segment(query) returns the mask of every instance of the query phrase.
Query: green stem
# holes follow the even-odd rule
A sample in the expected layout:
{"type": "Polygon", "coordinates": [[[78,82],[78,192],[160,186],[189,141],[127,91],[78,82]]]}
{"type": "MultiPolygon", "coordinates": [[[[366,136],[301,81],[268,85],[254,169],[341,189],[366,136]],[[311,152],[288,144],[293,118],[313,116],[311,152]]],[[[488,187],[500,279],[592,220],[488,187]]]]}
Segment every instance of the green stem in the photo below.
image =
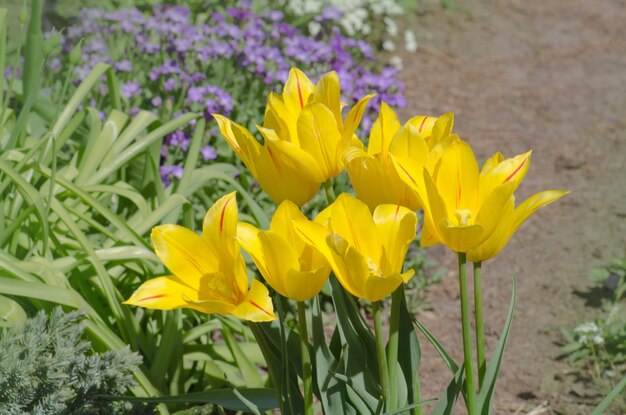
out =
{"type": "Polygon", "coordinates": [[[459,279],[461,305],[462,331],[464,355],[464,364],[466,377],[465,382],[467,399],[466,397],[466,403],[468,415],[476,415],[476,393],[474,385],[472,346],[470,320],[470,310],[466,271],[466,253],[458,253],[459,279]]]}
{"type": "MultiPolygon", "coordinates": [[[[421,402],[421,391],[419,375],[419,370],[417,370],[414,374],[413,394],[414,396],[413,402],[416,403],[421,402]]],[[[419,406],[412,409],[412,414],[415,415],[423,415],[423,406],[419,406]]]]}
{"type": "Polygon", "coordinates": [[[382,398],[384,403],[388,402],[389,394],[389,375],[385,351],[385,344],[382,323],[382,319],[380,305],[380,301],[372,302],[373,312],[376,343],[376,347],[378,362],[380,380],[382,392],[382,398]]]}
{"type": "Polygon", "coordinates": [[[475,330],[477,350],[478,380],[479,390],[482,386],[486,369],[485,337],[484,332],[482,284],[481,266],[482,262],[473,262],[474,290],[475,318],[475,330]]]}
{"type": "Polygon", "coordinates": [[[306,315],[306,307],[304,301],[297,301],[298,313],[298,322],[301,342],[302,364],[302,376],[304,388],[304,403],[305,415],[313,415],[314,413],[313,399],[312,376],[311,360],[310,357],[308,335],[306,315]]]}
{"type": "Polygon", "coordinates": [[[391,411],[398,409],[397,394],[397,372],[399,332],[399,327],[400,307],[402,306],[403,296],[403,291],[401,286],[393,292],[392,297],[391,310],[389,324],[389,339],[387,351],[387,357],[389,376],[390,394],[388,398],[387,409],[391,411]]]}
{"type": "Polygon", "coordinates": [[[333,203],[336,199],[335,193],[334,192],[332,179],[328,179],[328,180],[322,183],[326,196],[327,200],[329,204],[333,203]]]}

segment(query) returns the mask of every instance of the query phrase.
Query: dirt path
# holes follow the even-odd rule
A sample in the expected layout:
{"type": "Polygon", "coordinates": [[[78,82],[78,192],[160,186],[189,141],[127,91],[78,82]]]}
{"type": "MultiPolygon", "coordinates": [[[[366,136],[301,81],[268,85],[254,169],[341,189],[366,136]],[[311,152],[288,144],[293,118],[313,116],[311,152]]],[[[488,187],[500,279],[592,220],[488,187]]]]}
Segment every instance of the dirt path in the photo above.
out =
{"type": "MultiPolygon", "coordinates": [[[[473,145],[481,161],[498,149],[508,156],[534,149],[531,168],[519,192],[521,201],[534,192],[550,188],[571,190],[571,194],[557,204],[542,209],[520,230],[501,255],[484,265],[488,347],[495,346],[510,298],[512,272],[519,276],[518,307],[497,392],[497,414],[526,413],[546,401],[554,414],[588,414],[599,395],[575,384],[566,362],[555,359],[559,356],[560,329],[594,317],[598,310],[587,306],[580,293],[589,292],[588,271],[624,254],[626,246],[626,55],[626,4],[619,0],[491,1],[457,3],[456,11],[442,11],[438,1],[424,6],[428,11],[418,18],[418,43],[422,50],[404,58],[404,79],[407,85],[408,106],[403,119],[415,113],[437,114],[455,111],[455,130],[473,145]]],[[[418,316],[460,359],[461,351],[456,273],[451,273],[442,283],[431,288],[428,296],[433,309],[418,316]]],[[[449,379],[434,351],[424,345],[423,381],[427,397],[432,397],[449,379]]],[[[437,256],[448,269],[455,270],[455,256],[441,249],[430,249],[429,254],[437,256]]]]}

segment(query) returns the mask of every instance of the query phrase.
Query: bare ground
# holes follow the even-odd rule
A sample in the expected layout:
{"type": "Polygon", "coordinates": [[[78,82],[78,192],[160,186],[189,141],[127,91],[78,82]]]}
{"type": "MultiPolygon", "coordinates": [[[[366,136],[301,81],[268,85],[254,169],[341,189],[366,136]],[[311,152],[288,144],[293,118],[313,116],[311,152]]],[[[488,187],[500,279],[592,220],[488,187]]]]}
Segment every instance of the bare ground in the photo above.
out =
{"type": "MultiPolygon", "coordinates": [[[[564,188],[572,192],[564,199],[537,212],[518,233],[498,257],[484,264],[486,329],[488,348],[494,347],[503,324],[510,297],[512,273],[518,276],[518,306],[496,394],[496,414],[548,413],[588,415],[603,393],[578,382],[567,362],[560,358],[561,329],[592,318],[599,312],[585,298],[591,285],[586,276],[590,270],[626,253],[626,61],[626,2],[618,0],[489,1],[457,2],[454,11],[441,11],[440,2],[423,2],[417,20],[418,52],[404,56],[403,78],[407,85],[408,105],[402,116],[455,112],[455,131],[472,144],[481,161],[497,150],[509,156],[533,149],[532,166],[518,193],[520,201],[539,190],[564,188]]],[[[428,296],[432,309],[417,316],[461,362],[462,356],[456,273],[452,271],[442,283],[429,288],[428,296]]],[[[422,337],[423,357],[421,372],[425,398],[437,396],[451,377],[434,351],[422,337]]],[[[429,249],[450,271],[455,269],[455,255],[440,248],[429,249]]]]}

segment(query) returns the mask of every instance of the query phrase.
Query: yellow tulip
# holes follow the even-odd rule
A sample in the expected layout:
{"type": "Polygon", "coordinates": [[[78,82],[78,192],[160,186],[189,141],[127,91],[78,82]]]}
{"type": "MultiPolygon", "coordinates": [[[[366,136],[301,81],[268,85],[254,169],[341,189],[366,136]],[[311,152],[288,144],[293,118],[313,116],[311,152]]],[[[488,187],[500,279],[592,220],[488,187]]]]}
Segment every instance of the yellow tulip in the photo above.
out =
{"type": "Polygon", "coordinates": [[[218,123],[221,133],[235,153],[239,156],[265,192],[278,204],[285,200],[291,200],[300,207],[314,196],[322,182],[338,175],[343,169],[342,153],[350,145],[362,145],[354,133],[362,118],[367,103],[373,95],[364,96],[348,113],[344,121],[341,116],[340,87],[336,72],[326,73],[315,86],[301,70],[293,68],[284,87],[282,96],[275,93],[269,94],[263,126],[256,126],[264,139],[264,144],[259,143],[247,129],[218,114],[213,114],[218,123]]]}
{"type": "MultiPolygon", "coordinates": [[[[507,200],[497,227],[490,237],[479,246],[467,253],[467,259],[474,262],[485,261],[496,256],[503,248],[520,226],[538,209],[560,199],[570,192],[560,190],[548,190],[534,194],[516,208],[514,195],[507,200]]],[[[505,160],[501,153],[497,153],[486,162],[481,171],[479,180],[482,194],[487,193],[503,182],[514,182],[514,187],[517,187],[523,178],[530,164],[530,152],[524,154],[505,160]]]]}
{"type": "Polygon", "coordinates": [[[344,154],[344,164],[357,195],[372,209],[381,204],[399,204],[413,210],[419,209],[421,205],[419,195],[400,177],[421,171],[425,166],[431,171],[441,154],[442,143],[448,143],[459,137],[450,135],[454,116],[450,113],[440,117],[422,116],[413,117],[402,127],[396,114],[387,104],[383,102],[378,117],[371,130],[367,152],[356,146],[350,147],[344,154]]]}
{"type": "Polygon", "coordinates": [[[221,133],[235,153],[239,156],[261,187],[277,205],[284,200],[290,200],[301,206],[313,197],[320,187],[320,183],[308,180],[290,163],[286,163],[284,157],[277,147],[277,139],[271,130],[267,130],[264,144],[260,144],[250,132],[242,126],[233,122],[222,115],[212,114],[218,123],[221,133]]]}
{"type": "Polygon", "coordinates": [[[191,308],[207,314],[229,314],[245,320],[258,321],[270,321],[276,319],[268,290],[261,282],[253,280],[249,290],[245,264],[236,237],[238,209],[234,192],[219,199],[208,211],[205,217],[201,236],[186,228],[176,225],[164,225],[153,228],[152,239],[157,255],[173,274],[147,281],[124,303],[153,309],[168,310],[180,308],[191,308]]]}
{"type": "Polygon", "coordinates": [[[342,116],[342,104],[340,100],[340,83],[337,75],[334,71],[324,74],[316,85],[301,71],[296,68],[292,68],[284,88],[282,96],[274,93],[270,94],[266,108],[264,124],[260,131],[267,140],[269,133],[283,156],[303,175],[312,181],[320,183],[338,175],[343,169],[342,153],[351,145],[362,146],[355,133],[364,113],[367,103],[374,95],[368,95],[359,100],[355,106],[349,110],[344,120],[342,116]]]}
{"type": "Polygon", "coordinates": [[[243,249],[249,253],[260,272],[270,286],[283,296],[299,301],[308,300],[320,292],[330,273],[330,266],[323,256],[294,229],[294,221],[307,220],[295,204],[289,201],[283,201],[278,207],[272,218],[269,231],[260,230],[250,224],[239,222],[237,230],[237,238],[243,249]]]}
{"type": "Polygon", "coordinates": [[[417,215],[407,208],[397,205],[379,205],[372,214],[365,204],[351,195],[343,193],[316,218],[315,222],[301,220],[297,221],[295,226],[302,237],[317,248],[321,254],[325,256],[343,287],[353,295],[375,302],[395,291],[399,285],[409,280],[414,274],[413,269],[402,273],[404,258],[409,247],[415,236],[417,224],[417,215]]]}
{"type": "Polygon", "coordinates": [[[527,173],[530,163],[531,151],[505,160],[499,152],[485,163],[480,173],[472,149],[466,142],[459,140],[448,144],[433,173],[423,170],[423,188],[417,180],[408,180],[424,202],[424,226],[421,239],[422,246],[429,246],[442,242],[455,252],[476,253],[471,257],[475,259],[497,253],[521,223],[517,224],[518,220],[522,221],[539,207],[551,202],[564,195],[556,190],[558,197],[550,192],[530,200],[529,204],[520,206],[521,210],[511,218],[514,201],[513,194],[527,173]],[[486,245],[478,251],[482,244],[486,245]]]}

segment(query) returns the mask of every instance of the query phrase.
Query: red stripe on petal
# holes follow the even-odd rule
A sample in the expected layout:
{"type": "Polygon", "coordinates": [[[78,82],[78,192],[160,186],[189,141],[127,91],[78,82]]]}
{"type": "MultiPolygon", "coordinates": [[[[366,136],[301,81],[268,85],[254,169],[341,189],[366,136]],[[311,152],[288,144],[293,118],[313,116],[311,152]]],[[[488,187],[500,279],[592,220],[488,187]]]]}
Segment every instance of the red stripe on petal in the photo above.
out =
{"type": "Polygon", "coordinates": [[[294,71],[296,78],[297,88],[299,100],[302,109],[304,106],[302,94],[301,87],[298,75],[298,73],[294,71]]]}
{"type": "Polygon", "coordinates": [[[253,301],[249,301],[249,303],[261,311],[269,316],[273,316],[274,315],[263,308],[253,301]]]}
{"type": "Polygon", "coordinates": [[[416,181],[412,178],[412,177],[406,170],[402,165],[398,164],[398,165],[411,181],[414,185],[417,185],[416,181]]]}
{"type": "Polygon", "coordinates": [[[167,297],[167,294],[159,294],[161,295],[156,295],[139,299],[136,301],[145,301],[162,298],[167,297]]]}
{"type": "Polygon", "coordinates": [[[506,183],[512,179],[520,170],[525,164],[527,162],[528,158],[525,158],[521,164],[502,182],[505,183],[506,183]]]}
{"type": "Polygon", "coordinates": [[[425,116],[419,127],[418,132],[421,133],[423,128],[426,121],[429,117],[430,116],[425,116]]]}
{"type": "Polygon", "coordinates": [[[353,118],[353,122],[356,122],[358,115],[360,111],[360,107],[366,102],[364,101],[360,101],[357,105],[355,113],[353,118]]]}
{"type": "Polygon", "coordinates": [[[220,218],[219,229],[221,233],[223,229],[223,224],[226,210],[228,205],[232,199],[228,199],[224,205],[221,212],[220,218]]]}

